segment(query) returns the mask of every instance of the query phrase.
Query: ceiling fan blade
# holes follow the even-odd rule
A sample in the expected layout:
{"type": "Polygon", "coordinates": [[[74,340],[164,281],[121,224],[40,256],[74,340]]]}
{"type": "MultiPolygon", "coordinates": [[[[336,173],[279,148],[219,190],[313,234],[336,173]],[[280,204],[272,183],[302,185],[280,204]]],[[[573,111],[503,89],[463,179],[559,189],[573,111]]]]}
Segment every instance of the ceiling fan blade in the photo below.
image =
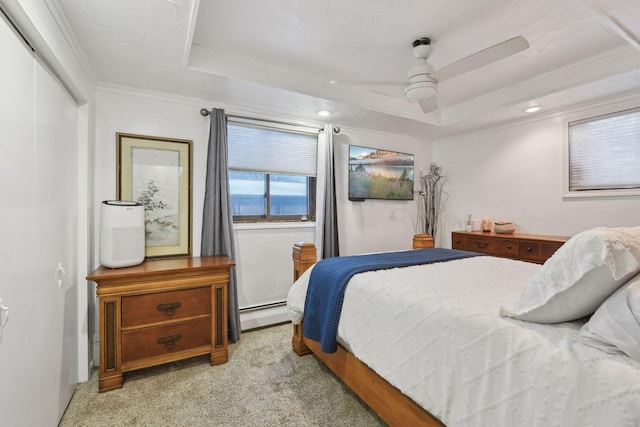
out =
{"type": "Polygon", "coordinates": [[[371,86],[404,86],[406,82],[384,81],[370,81],[348,80],[331,80],[330,83],[332,85],[348,85],[371,86]]]}
{"type": "Polygon", "coordinates": [[[428,113],[433,111],[437,109],[438,108],[436,96],[432,96],[424,99],[420,99],[419,98],[418,103],[421,109],[424,113],[428,113]]]}
{"type": "Polygon", "coordinates": [[[518,36],[487,48],[455,62],[433,73],[433,76],[439,81],[449,79],[487,65],[505,58],[528,48],[529,46],[527,40],[520,36],[518,36]]]}

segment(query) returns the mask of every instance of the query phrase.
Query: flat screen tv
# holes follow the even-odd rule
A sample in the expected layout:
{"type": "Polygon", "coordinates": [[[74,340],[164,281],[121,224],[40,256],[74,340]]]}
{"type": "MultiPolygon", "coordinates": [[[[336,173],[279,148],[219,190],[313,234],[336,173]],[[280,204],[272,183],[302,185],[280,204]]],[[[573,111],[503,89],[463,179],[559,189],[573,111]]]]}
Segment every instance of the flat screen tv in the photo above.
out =
{"type": "Polygon", "coordinates": [[[348,194],[349,200],[358,201],[368,199],[413,200],[414,192],[414,155],[394,151],[350,145],[349,150],[349,189],[348,194]]]}

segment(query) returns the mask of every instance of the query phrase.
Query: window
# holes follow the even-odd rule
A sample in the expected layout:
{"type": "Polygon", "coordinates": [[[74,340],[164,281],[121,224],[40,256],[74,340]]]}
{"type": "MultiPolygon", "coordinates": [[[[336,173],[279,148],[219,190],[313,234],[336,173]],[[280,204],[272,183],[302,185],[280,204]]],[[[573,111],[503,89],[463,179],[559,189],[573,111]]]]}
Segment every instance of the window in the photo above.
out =
{"type": "Polygon", "coordinates": [[[640,129],[640,109],[634,109],[583,120],[568,123],[568,190],[574,195],[587,195],[591,193],[598,195],[617,195],[622,192],[634,194],[640,194],[640,129]]]}
{"type": "Polygon", "coordinates": [[[232,214],[237,221],[256,221],[267,220],[278,221],[289,220],[296,221],[313,219],[315,206],[313,195],[315,188],[315,178],[305,176],[262,173],[230,170],[229,175],[232,210],[232,214]]]}
{"type": "Polygon", "coordinates": [[[317,148],[317,133],[312,133],[264,126],[253,123],[234,123],[228,123],[229,159],[229,179],[232,214],[235,222],[306,221],[313,221],[315,214],[315,179],[317,148]]]}

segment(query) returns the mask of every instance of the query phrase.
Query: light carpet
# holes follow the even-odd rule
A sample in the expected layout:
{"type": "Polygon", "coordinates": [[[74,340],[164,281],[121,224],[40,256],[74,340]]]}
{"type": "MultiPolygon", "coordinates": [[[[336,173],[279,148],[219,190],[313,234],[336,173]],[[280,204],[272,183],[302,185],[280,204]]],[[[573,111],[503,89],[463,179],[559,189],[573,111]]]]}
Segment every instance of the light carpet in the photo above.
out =
{"type": "Polygon", "coordinates": [[[208,355],[127,373],[123,388],[98,394],[97,371],[92,373],[90,380],[79,385],[59,426],[271,426],[326,426],[373,427],[387,425],[312,355],[299,357],[291,349],[292,328],[290,323],[253,331],[244,332],[239,343],[229,345],[229,362],[212,367],[208,361],[208,355]]]}

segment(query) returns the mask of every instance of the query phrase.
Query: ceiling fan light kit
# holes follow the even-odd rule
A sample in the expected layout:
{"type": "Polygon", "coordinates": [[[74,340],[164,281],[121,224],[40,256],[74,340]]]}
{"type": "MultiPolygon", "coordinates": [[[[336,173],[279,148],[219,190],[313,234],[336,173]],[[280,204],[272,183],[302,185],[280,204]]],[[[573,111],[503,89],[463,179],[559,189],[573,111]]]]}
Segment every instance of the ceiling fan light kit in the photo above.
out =
{"type": "Polygon", "coordinates": [[[416,100],[425,99],[430,97],[436,94],[438,85],[436,79],[424,79],[407,84],[404,89],[404,92],[408,99],[412,100],[416,100]]]}
{"type": "Polygon", "coordinates": [[[414,41],[414,54],[418,62],[415,66],[411,67],[408,72],[407,79],[404,90],[405,95],[411,100],[418,100],[427,98],[436,94],[438,87],[438,81],[433,75],[434,69],[427,61],[428,56],[431,52],[430,39],[425,38],[414,41]]]}

